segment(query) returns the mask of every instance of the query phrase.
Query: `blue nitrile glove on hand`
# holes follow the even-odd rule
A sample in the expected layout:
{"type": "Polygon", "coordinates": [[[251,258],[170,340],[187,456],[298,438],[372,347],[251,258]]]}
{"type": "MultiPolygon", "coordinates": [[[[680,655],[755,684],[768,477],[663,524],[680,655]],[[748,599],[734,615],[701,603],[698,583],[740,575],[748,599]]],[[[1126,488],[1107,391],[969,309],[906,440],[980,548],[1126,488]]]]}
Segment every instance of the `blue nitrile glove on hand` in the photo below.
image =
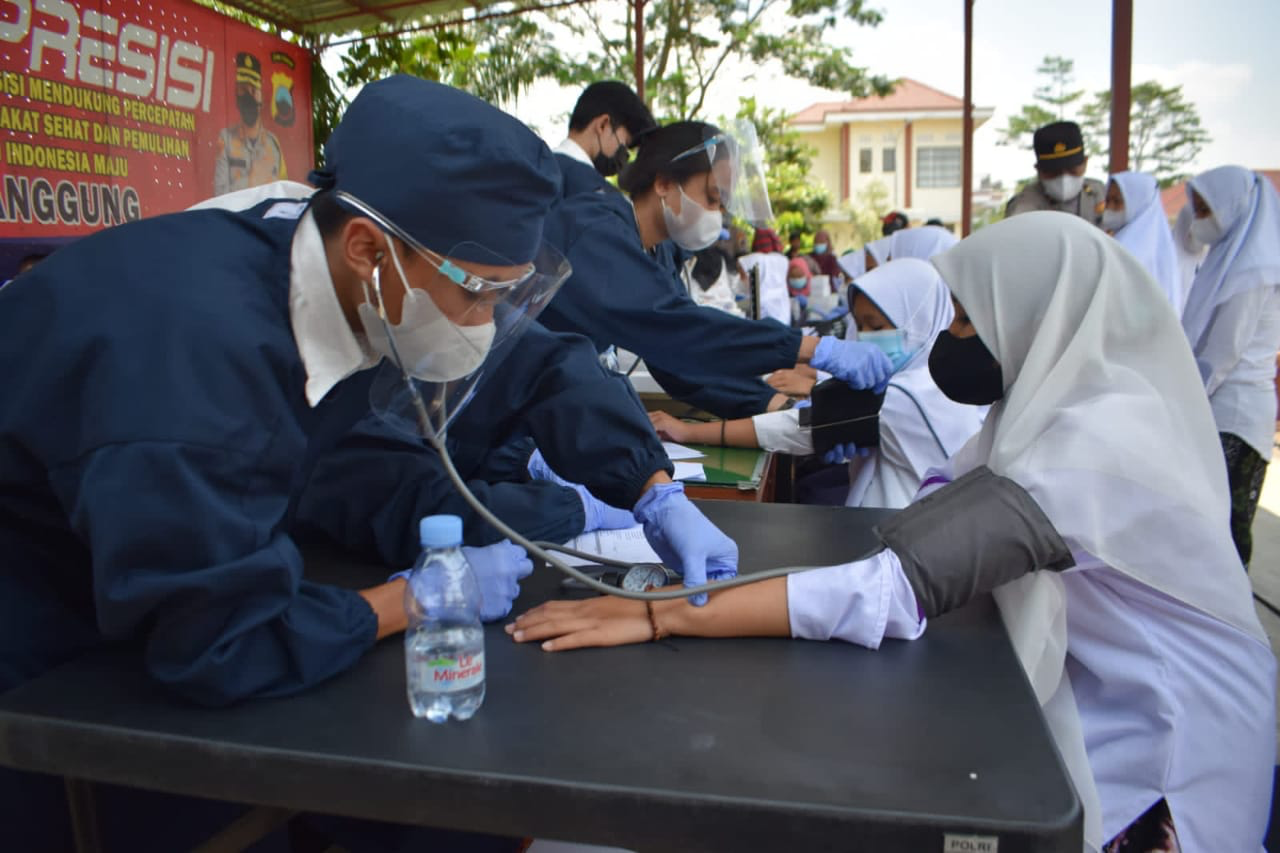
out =
{"type": "Polygon", "coordinates": [[[837,444],[823,455],[823,461],[828,464],[837,464],[849,462],[856,457],[866,457],[870,455],[872,449],[868,447],[858,447],[855,443],[837,444]]]}
{"type": "Polygon", "coordinates": [[[585,520],[583,533],[599,530],[621,529],[631,527],[636,523],[631,512],[610,505],[597,498],[583,485],[570,482],[560,477],[550,468],[539,450],[535,450],[528,461],[528,471],[534,479],[547,480],[574,489],[578,494],[583,504],[585,520]]]}
{"type": "MultiPolygon", "coordinates": [[[[503,540],[495,544],[483,547],[473,547],[465,546],[461,549],[472,569],[482,596],[480,617],[483,622],[498,620],[508,615],[520,591],[519,581],[533,572],[533,565],[524,549],[508,540],[503,540]]],[[[407,579],[413,570],[405,570],[391,575],[387,581],[403,578],[407,579]]]]}
{"type": "MultiPolygon", "coordinates": [[[[635,520],[643,524],[646,537],[665,565],[682,575],[685,586],[700,586],[709,580],[723,580],[737,575],[738,546],[707,519],[685,496],[683,486],[678,483],[657,483],[641,497],[634,510],[635,520]]],[[[704,592],[689,598],[695,606],[702,606],[708,599],[704,592]]]]}
{"type": "Polygon", "coordinates": [[[824,336],[819,341],[809,363],[814,369],[824,371],[845,382],[855,389],[873,389],[877,394],[884,391],[893,372],[893,364],[881,349],[873,344],[856,341],[846,341],[830,336],[824,336]]]}

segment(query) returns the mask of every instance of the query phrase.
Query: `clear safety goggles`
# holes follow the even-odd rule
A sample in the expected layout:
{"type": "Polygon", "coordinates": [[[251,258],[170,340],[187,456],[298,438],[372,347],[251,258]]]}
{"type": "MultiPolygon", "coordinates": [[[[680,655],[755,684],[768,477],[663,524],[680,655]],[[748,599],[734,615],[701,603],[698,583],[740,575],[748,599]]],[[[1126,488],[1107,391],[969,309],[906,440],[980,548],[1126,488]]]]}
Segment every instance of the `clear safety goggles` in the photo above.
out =
{"type": "MultiPolygon", "coordinates": [[[[489,265],[528,267],[518,279],[495,281],[463,271],[444,256],[426,249],[371,207],[349,195],[340,193],[341,201],[379,225],[386,233],[396,236],[428,260],[437,271],[472,294],[466,309],[448,323],[436,325],[441,350],[473,345],[461,328],[491,322],[494,330],[487,350],[474,368],[464,376],[447,381],[428,381],[412,375],[400,356],[398,337],[408,330],[397,331],[389,319],[383,299],[388,283],[383,281],[373,288],[372,304],[397,357],[380,365],[370,392],[371,408],[387,423],[404,434],[429,440],[443,437],[450,423],[473,397],[477,387],[485,377],[497,371],[516,346],[523,333],[548,304],[572,272],[569,262],[555,247],[543,242],[532,261],[515,265],[492,252],[485,255],[477,244],[466,244],[468,257],[484,256],[489,265]],[[462,280],[446,271],[449,266],[461,273],[462,280]]],[[[404,284],[423,293],[417,298],[432,298],[430,292],[410,281],[404,284]]]]}
{"type": "MultiPolygon", "coordinates": [[[[473,293],[509,290],[519,286],[539,271],[535,263],[527,264],[524,272],[510,279],[500,280],[489,279],[463,270],[447,257],[428,248],[375,209],[348,193],[338,191],[334,194],[341,203],[375,222],[385,231],[397,237],[421,256],[439,272],[455,284],[473,293]]],[[[518,266],[485,249],[478,244],[464,243],[451,250],[450,255],[463,254],[484,257],[484,263],[494,266],[518,266]]]]}
{"type": "Polygon", "coordinates": [[[732,216],[755,226],[765,225],[774,219],[767,187],[764,159],[754,126],[749,120],[739,119],[731,123],[731,129],[709,135],[706,139],[673,157],[671,163],[692,160],[698,165],[706,164],[718,193],[721,206],[732,216]]]}

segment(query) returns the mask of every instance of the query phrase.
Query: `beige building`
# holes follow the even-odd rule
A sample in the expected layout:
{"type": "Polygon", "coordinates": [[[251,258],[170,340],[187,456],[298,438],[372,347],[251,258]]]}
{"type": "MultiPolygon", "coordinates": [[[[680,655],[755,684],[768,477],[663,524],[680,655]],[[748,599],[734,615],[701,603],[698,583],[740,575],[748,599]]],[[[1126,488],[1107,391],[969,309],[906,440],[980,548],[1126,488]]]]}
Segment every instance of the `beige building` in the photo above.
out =
{"type": "MultiPolygon", "coordinates": [[[[811,176],[830,192],[833,202],[826,225],[839,249],[848,248],[854,239],[848,211],[867,187],[878,182],[884,189],[890,209],[905,211],[914,225],[935,217],[952,227],[961,217],[963,100],[907,78],[901,79],[892,95],[837,102],[817,102],[793,116],[790,122],[816,150],[811,176]]],[[[994,109],[975,107],[973,113],[975,129],[991,117],[994,109]]]]}

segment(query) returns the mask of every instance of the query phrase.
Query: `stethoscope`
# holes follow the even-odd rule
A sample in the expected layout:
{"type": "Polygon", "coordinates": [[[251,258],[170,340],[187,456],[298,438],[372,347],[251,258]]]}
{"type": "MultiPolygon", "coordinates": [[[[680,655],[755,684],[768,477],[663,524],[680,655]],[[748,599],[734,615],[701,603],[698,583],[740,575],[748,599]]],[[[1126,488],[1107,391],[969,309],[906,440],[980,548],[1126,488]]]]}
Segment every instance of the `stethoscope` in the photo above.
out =
{"type": "MultiPolygon", "coordinates": [[[[404,367],[396,346],[394,333],[386,314],[380,287],[380,274],[371,276],[378,315],[386,330],[392,356],[406,387],[421,436],[436,450],[452,483],[468,504],[478,515],[512,541],[568,576],[575,584],[601,593],[634,600],[653,601],[679,599],[713,591],[719,591],[823,567],[819,566],[781,567],[730,579],[671,589],[663,588],[679,576],[659,563],[631,563],[584,552],[551,542],[530,540],[505,523],[476,498],[456,469],[446,445],[446,435],[448,420],[445,399],[439,401],[441,429],[435,428],[429,411],[415,380],[404,367]],[[586,572],[565,562],[556,553],[569,555],[588,560],[602,567],[611,567],[619,577],[617,585],[606,583],[600,578],[608,569],[586,572]]],[[[856,559],[865,559],[883,549],[877,547],[856,559]]]]}

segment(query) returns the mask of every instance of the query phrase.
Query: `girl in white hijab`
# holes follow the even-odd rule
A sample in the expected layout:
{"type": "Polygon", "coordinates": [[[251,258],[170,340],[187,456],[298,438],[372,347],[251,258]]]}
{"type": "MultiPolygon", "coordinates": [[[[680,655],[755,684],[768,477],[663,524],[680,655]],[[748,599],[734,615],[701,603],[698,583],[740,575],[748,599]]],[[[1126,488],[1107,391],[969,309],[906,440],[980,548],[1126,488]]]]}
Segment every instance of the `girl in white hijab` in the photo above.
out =
{"type": "Polygon", "coordinates": [[[887,259],[892,260],[903,258],[915,258],[927,260],[956,245],[958,240],[950,230],[939,226],[926,225],[916,228],[912,228],[896,231],[888,238],[887,259]]]}
{"type": "Polygon", "coordinates": [[[1165,216],[1156,179],[1148,174],[1136,172],[1122,172],[1110,176],[1101,226],[1135,256],[1154,278],[1176,313],[1181,314],[1186,297],[1172,235],[1165,216]]]}
{"type": "Polygon", "coordinates": [[[1241,560],[1247,565],[1251,555],[1251,527],[1272,446],[1276,419],[1275,358],[1280,345],[1280,200],[1270,182],[1247,169],[1226,165],[1206,172],[1187,183],[1193,217],[1189,231],[1196,241],[1210,248],[1196,273],[1182,319],[1217,425],[1228,470],[1232,532],[1241,560]]]}
{"type": "MultiPolygon", "coordinates": [[[[1116,851],[1131,825],[1152,814],[1170,824],[1183,851],[1259,851],[1268,820],[1275,742],[1275,664],[1229,538],[1224,477],[1211,415],[1176,319],[1139,263],[1100,230],[1077,218],[1038,211],[986,227],[933,261],[957,298],[957,318],[935,345],[932,372],[949,396],[994,403],[979,433],[921,489],[943,497],[945,482],[983,465],[1025,489],[1069,547],[1076,565],[1062,572],[1037,571],[996,589],[996,600],[1085,808],[1086,849],[1116,851]]],[[[897,554],[888,549],[869,559],[714,593],[704,609],[663,601],[652,606],[654,624],[664,633],[723,636],[738,633],[841,639],[874,647],[885,637],[913,638],[924,630],[897,554]]],[[[521,616],[509,629],[517,641],[544,641],[546,651],[638,641],[651,636],[650,616],[642,602],[552,602],[521,616]]],[[[997,546],[1013,525],[984,527],[977,547],[997,546]]]]}
{"type": "MultiPolygon", "coordinates": [[[[855,295],[851,313],[857,324],[856,332],[851,322],[847,338],[876,341],[899,366],[888,385],[880,413],[880,445],[859,455],[849,446],[828,461],[849,463],[849,488],[844,503],[849,506],[900,508],[907,505],[918,490],[926,471],[945,462],[980,426],[984,409],[958,404],[943,395],[931,379],[928,368],[929,354],[935,337],[950,324],[953,314],[949,291],[932,265],[918,259],[891,261],[858,279],[851,290],[855,295]]],[[[722,423],[686,423],[659,411],[650,416],[662,436],[673,441],[758,447],[802,456],[814,453],[810,431],[800,426],[797,408],[722,423]]]]}

